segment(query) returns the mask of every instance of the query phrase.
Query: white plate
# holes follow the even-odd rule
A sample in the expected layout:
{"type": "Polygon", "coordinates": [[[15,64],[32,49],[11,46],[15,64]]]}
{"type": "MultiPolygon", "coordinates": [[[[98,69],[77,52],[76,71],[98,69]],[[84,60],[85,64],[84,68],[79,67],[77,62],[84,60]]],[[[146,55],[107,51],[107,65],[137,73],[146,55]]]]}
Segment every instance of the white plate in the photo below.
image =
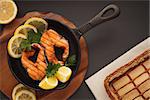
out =
{"type": "Polygon", "coordinates": [[[111,63],[110,64],[106,66],[102,69],[84,81],[86,82],[88,86],[91,90],[97,100],[110,100],[105,90],[104,84],[104,80],[106,77],[107,76],[111,73],[113,72],[118,68],[124,65],[132,60],[139,55],[145,51],[145,50],[150,49],[150,37],[148,38],[131,49],[127,52],[121,56],[119,57],[111,63]]]}

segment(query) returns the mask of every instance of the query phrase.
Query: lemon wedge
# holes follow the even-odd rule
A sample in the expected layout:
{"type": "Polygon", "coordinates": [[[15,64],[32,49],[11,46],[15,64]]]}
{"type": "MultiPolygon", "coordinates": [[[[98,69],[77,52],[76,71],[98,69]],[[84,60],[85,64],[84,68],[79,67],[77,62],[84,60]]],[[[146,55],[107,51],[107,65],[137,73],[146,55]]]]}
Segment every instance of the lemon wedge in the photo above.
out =
{"type": "Polygon", "coordinates": [[[30,91],[26,90],[22,90],[20,91],[16,94],[16,95],[14,100],[36,100],[36,98],[35,94],[30,91]]]}
{"type": "Polygon", "coordinates": [[[37,33],[37,30],[34,26],[30,25],[22,25],[18,27],[15,32],[14,35],[21,34],[25,35],[26,37],[29,31],[34,31],[32,32],[37,33]]]}
{"type": "Polygon", "coordinates": [[[56,73],[56,75],[55,75],[60,82],[64,83],[68,81],[72,73],[71,69],[68,67],[62,66],[64,67],[60,67],[56,73]]]}
{"type": "Polygon", "coordinates": [[[12,0],[0,0],[0,14],[1,12],[0,17],[0,24],[6,24],[10,22],[16,17],[17,13],[17,7],[14,1],[12,0]]]}
{"type": "Polygon", "coordinates": [[[58,84],[58,81],[56,77],[54,76],[48,78],[46,77],[39,83],[39,87],[41,87],[41,88],[46,90],[55,88],[58,84]]]}
{"type": "Polygon", "coordinates": [[[21,50],[20,45],[22,41],[22,40],[26,39],[26,36],[21,34],[17,34],[19,35],[15,35],[12,37],[11,38],[8,43],[8,46],[7,47],[9,55],[14,58],[18,58],[21,57],[22,49],[21,50]]]}
{"type": "Polygon", "coordinates": [[[41,32],[43,32],[47,30],[48,26],[48,24],[44,19],[36,17],[33,17],[29,19],[25,22],[25,25],[31,25],[35,27],[41,32]]]}

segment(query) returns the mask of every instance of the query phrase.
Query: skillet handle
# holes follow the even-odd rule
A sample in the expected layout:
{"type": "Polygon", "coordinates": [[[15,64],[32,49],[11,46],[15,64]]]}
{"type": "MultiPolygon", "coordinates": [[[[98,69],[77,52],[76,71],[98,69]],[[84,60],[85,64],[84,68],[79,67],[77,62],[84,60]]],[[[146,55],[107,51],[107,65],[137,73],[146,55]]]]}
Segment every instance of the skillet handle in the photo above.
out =
{"type": "Polygon", "coordinates": [[[115,18],[120,14],[120,10],[119,9],[116,5],[112,4],[109,5],[104,8],[102,8],[104,9],[89,21],[86,23],[82,25],[78,28],[75,30],[79,31],[79,34],[80,36],[84,34],[82,33],[85,33],[91,29],[99,24],[104,23],[102,22],[108,21],[115,18]],[[107,16],[103,16],[105,13],[109,11],[109,10],[113,10],[113,13],[111,15],[107,16]]]}

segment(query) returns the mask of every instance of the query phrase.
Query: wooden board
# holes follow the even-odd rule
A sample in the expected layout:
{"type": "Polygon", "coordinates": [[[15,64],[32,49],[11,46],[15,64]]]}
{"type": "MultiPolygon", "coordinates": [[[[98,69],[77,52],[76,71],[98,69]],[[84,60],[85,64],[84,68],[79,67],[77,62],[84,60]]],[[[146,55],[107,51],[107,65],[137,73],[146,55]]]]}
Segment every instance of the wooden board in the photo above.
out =
{"type": "MultiPolygon", "coordinates": [[[[7,55],[7,43],[9,39],[13,34],[13,33],[17,27],[27,20],[28,18],[36,16],[39,17],[45,18],[49,18],[57,20],[67,25],[71,28],[75,28],[75,25],[71,22],[65,18],[57,14],[51,13],[30,12],[29,12],[24,17],[15,19],[14,21],[4,27],[3,31],[0,34],[0,90],[6,95],[10,98],[11,98],[11,93],[15,85],[19,83],[18,82],[15,78],[10,71],[8,64],[7,55]]],[[[53,100],[66,99],[70,97],[80,86],[84,79],[84,77],[87,71],[88,65],[88,51],[86,42],[84,38],[82,36],[80,40],[81,54],[81,63],[78,70],[77,74],[67,87],[65,89],[54,91],[56,92],[50,92],[52,93],[46,92],[42,93],[36,92],[37,94],[38,100],[48,100],[49,98],[53,100]]]]}

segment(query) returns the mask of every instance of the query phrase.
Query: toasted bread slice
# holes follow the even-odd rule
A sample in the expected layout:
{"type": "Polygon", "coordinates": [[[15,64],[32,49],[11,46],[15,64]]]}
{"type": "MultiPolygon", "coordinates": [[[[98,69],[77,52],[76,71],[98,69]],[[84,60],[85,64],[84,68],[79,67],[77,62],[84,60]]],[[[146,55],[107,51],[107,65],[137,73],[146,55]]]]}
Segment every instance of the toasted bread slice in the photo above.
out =
{"type": "Polygon", "coordinates": [[[106,91],[111,99],[114,100],[150,100],[150,48],[143,53],[134,59],[132,61],[121,67],[114,72],[105,78],[104,84],[106,91]]]}

